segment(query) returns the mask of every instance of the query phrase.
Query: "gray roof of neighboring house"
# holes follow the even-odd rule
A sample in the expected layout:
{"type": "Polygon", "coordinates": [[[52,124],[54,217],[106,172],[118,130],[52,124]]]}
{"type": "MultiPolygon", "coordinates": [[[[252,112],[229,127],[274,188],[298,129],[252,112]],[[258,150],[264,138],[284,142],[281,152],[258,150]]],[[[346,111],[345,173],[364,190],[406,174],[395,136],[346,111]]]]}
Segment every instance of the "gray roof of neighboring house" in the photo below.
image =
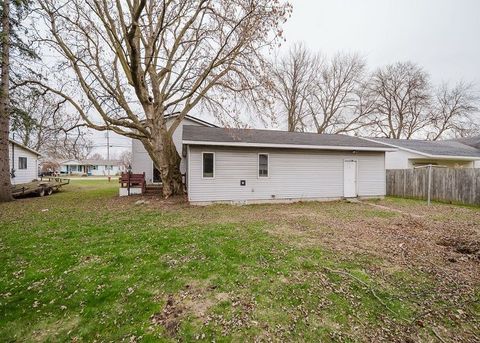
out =
{"type": "Polygon", "coordinates": [[[32,153],[37,155],[38,156],[42,156],[40,155],[42,154],[37,151],[26,146],[21,143],[11,139],[9,139],[9,141],[10,143],[18,146],[32,153]]]}
{"type": "Polygon", "coordinates": [[[384,138],[372,138],[370,139],[393,146],[416,151],[424,154],[438,156],[463,157],[478,157],[480,160],[480,150],[468,145],[455,141],[450,140],[438,141],[414,140],[384,138]]]}
{"type": "Polygon", "coordinates": [[[185,125],[183,128],[183,141],[187,144],[197,144],[214,145],[237,146],[285,147],[292,148],[310,148],[343,150],[341,149],[349,150],[352,148],[359,150],[386,151],[394,149],[385,145],[360,138],[346,135],[307,133],[268,130],[248,129],[219,128],[185,125]]]}
{"type": "Polygon", "coordinates": [[[455,140],[466,145],[473,147],[477,149],[480,149],[480,135],[476,136],[467,138],[456,139],[458,140],[455,140]]]}

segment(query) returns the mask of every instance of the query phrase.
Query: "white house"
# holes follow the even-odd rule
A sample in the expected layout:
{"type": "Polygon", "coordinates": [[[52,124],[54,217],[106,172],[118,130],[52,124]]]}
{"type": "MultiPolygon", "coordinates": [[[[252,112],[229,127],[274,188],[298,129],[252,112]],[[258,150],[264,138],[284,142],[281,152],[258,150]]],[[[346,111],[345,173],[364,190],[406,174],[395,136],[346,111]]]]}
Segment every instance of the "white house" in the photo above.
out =
{"type": "Polygon", "coordinates": [[[30,182],[38,177],[38,167],[39,163],[38,161],[40,153],[21,144],[21,143],[11,140],[9,140],[9,162],[11,174],[11,182],[13,185],[26,183],[30,182]]]}
{"type": "Polygon", "coordinates": [[[459,141],[450,140],[440,141],[411,140],[383,138],[373,138],[369,140],[384,144],[397,149],[397,150],[386,153],[386,169],[410,169],[415,167],[429,164],[449,167],[454,168],[473,168],[478,164],[480,167],[480,149],[471,146],[459,141]]]}
{"type": "Polygon", "coordinates": [[[183,143],[186,147],[184,156],[187,166],[187,188],[189,201],[195,204],[204,204],[214,202],[245,203],[258,203],[275,201],[328,200],[356,197],[383,197],[386,193],[385,153],[396,150],[383,144],[351,136],[264,130],[216,128],[185,125],[183,129],[183,143]]]}
{"type": "Polygon", "coordinates": [[[97,160],[88,159],[84,160],[70,160],[64,161],[60,163],[60,174],[75,175],[102,176],[114,176],[119,174],[125,171],[125,167],[122,165],[121,161],[113,160],[97,160]]]}
{"type": "MultiPolygon", "coordinates": [[[[132,173],[141,173],[145,172],[145,179],[148,184],[157,183],[161,183],[160,174],[154,165],[152,160],[145,149],[142,143],[138,140],[132,140],[132,173]]],[[[173,134],[173,141],[176,148],[182,159],[180,169],[182,174],[186,174],[186,163],[182,153],[182,131],[184,125],[189,125],[209,127],[216,127],[215,125],[207,122],[195,117],[187,115],[177,128],[173,134]]],[[[171,124],[176,115],[167,117],[167,127],[170,127],[171,124]]]]}
{"type": "MultiPolygon", "coordinates": [[[[457,141],[466,145],[470,146],[479,150],[480,152],[480,135],[472,137],[459,139],[457,141]]],[[[474,162],[474,167],[476,168],[480,168],[480,159],[474,162]]]]}

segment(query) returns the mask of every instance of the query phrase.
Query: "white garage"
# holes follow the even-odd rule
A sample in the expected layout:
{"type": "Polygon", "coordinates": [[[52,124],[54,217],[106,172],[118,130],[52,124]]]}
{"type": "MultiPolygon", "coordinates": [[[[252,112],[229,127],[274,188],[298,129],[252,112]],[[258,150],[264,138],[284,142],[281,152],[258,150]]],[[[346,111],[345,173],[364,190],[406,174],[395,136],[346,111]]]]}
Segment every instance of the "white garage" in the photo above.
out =
{"type": "Polygon", "coordinates": [[[380,143],[345,135],[333,135],[265,130],[219,128],[183,125],[183,140],[187,170],[187,188],[189,201],[198,204],[205,204],[215,202],[242,203],[256,203],[278,201],[328,200],[357,197],[382,197],[386,194],[385,153],[396,149],[380,143]]]}

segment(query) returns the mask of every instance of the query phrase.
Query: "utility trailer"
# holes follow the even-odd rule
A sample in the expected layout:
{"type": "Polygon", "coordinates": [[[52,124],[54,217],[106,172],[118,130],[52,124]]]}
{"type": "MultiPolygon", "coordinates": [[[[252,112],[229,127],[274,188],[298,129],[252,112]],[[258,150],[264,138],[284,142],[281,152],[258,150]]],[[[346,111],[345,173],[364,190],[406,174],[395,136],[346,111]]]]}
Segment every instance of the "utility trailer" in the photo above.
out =
{"type": "Polygon", "coordinates": [[[50,195],[54,192],[58,191],[63,185],[69,185],[70,179],[61,178],[57,177],[53,177],[43,178],[43,177],[39,180],[35,180],[31,182],[12,186],[12,195],[15,197],[19,197],[29,195],[37,195],[41,197],[45,196],[50,195]]]}

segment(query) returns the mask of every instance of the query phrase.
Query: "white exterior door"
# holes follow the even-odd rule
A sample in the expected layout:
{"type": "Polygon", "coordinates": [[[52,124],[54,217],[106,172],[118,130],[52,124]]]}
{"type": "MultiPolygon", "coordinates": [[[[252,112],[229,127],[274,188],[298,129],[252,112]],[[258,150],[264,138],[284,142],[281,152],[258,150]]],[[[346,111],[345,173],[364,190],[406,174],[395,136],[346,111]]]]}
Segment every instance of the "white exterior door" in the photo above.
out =
{"type": "Polygon", "coordinates": [[[344,163],[344,197],[349,198],[353,197],[357,197],[357,161],[353,160],[345,160],[344,163]]]}

